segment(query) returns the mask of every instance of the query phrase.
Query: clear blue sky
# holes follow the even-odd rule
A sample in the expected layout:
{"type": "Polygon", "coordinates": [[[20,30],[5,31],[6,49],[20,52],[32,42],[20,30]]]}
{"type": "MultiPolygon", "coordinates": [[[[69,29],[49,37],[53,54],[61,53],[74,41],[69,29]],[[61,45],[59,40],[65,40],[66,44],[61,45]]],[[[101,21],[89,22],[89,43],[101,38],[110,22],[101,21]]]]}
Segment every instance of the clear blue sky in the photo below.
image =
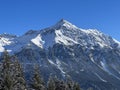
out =
{"type": "Polygon", "coordinates": [[[103,32],[104,33],[109,35],[115,38],[120,41],[120,0],[0,0],[0,33],[5,33],[3,32],[14,34],[21,35],[25,33],[27,31],[31,29],[39,30],[46,27],[50,26],[54,24],[62,18],[63,18],[71,22],[77,26],[84,29],[92,28],[95,29],[95,28],[103,32]]]}

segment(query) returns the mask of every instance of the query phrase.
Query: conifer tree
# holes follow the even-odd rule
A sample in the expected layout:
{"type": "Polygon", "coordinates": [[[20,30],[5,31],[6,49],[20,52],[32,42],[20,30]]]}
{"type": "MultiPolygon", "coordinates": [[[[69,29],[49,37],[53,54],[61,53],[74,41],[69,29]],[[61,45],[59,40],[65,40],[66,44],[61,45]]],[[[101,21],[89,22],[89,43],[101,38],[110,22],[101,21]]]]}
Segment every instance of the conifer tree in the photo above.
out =
{"type": "Polygon", "coordinates": [[[80,85],[78,83],[74,83],[73,90],[80,90],[80,85]]]}
{"type": "Polygon", "coordinates": [[[2,63],[0,63],[0,90],[2,90],[4,85],[3,84],[2,71],[2,63]]]}
{"type": "Polygon", "coordinates": [[[34,73],[32,79],[31,88],[35,90],[45,90],[45,85],[43,79],[40,74],[40,72],[39,65],[35,65],[34,69],[34,73]]]}
{"type": "Polygon", "coordinates": [[[1,80],[3,85],[1,90],[26,90],[25,85],[25,81],[24,84],[20,83],[22,80],[20,79],[24,77],[20,74],[22,74],[22,71],[19,63],[18,62],[14,62],[16,61],[11,59],[14,59],[10,57],[7,51],[5,51],[4,54],[4,59],[2,63],[2,67],[1,76],[2,80],[1,80]]]}
{"type": "Polygon", "coordinates": [[[48,81],[47,86],[48,90],[55,90],[56,86],[55,88],[55,83],[52,77],[53,76],[50,76],[48,81]]]}
{"type": "Polygon", "coordinates": [[[55,84],[55,90],[69,90],[68,86],[67,85],[63,80],[59,80],[56,75],[53,79],[53,80],[55,84]]]}
{"type": "Polygon", "coordinates": [[[70,76],[69,75],[65,78],[67,79],[66,83],[68,87],[69,90],[73,90],[74,83],[70,76]]]}
{"type": "Polygon", "coordinates": [[[13,66],[11,59],[10,61],[10,57],[7,51],[4,52],[4,57],[2,69],[2,77],[3,81],[2,79],[4,85],[3,88],[3,90],[13,90],[13,83],[14,85],[13,77],[12,64],[13,66]]]}
{"type": "Polygon", "coordinates": [[[54,90],[67,90],[65,82],[61,80],[62,81],[58,81],[60,82],[56,85],[56,89],[54,90]]]}
{"type": "Polygon", "coordinates": [[[18,89],[23,90],[27,89],[26,82],[24,77],[24,73],[22,67],[17,58],[17,56],[16,58],[15,56],[11,59],[14,60],[14,69],[13,70],[15,71],[14,74],[13,78],[14,76],[14,82],[15,80],[14,85],[14,89],[16,90],[20,90],[18,89]]]}

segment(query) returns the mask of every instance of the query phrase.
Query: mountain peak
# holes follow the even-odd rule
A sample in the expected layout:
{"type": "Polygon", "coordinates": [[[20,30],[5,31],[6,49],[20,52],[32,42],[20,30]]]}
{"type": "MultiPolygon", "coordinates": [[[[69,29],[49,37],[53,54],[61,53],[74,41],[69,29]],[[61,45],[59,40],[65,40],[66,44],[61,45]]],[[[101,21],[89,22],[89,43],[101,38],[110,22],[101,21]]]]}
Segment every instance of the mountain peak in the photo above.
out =
{"type": "Polygon", "coordinates": [[[55,26],[57,25],[58,26],[62,26],[66,24],[70,24],[73,25],[71,23],[64,19],[62,19],[58,21],[55,26]]]}
{"type": "Polygon", "coordinates": [[[64,19],[62,19],[56,23],[53,27],[53,28],[58,29],[62,27],[65,27],[69,29],[77,29],[79,27],[77,27],[68,21],[64,19]]]}
{"type": "Polygon", "coordinates": [[[58,23],[70,23],[66,20],[64,19],[60,19],[62,20],[58,21],[58,23]]]}

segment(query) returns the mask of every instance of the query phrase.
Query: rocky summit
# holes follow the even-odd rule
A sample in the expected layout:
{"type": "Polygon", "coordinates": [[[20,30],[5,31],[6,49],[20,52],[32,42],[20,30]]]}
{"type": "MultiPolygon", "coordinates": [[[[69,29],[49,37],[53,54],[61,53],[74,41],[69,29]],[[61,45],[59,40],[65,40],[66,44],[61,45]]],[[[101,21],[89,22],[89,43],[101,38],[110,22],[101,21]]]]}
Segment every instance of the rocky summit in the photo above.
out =
{"type": "Polygon", "coordinates": [[[73,80],[79,82],[81,87],[85,90],[89,87],[91,87],[95,90],[120,90],[120,42],[114,39],[110,36],[106,35],[99,31],[94,29],[90,29],[86,30],[79,28],[78,27],[63,19],[62,19],[54,25],[50,27],[40,30],[31,30],[27,32],[23,35],[18,37],[18,36],[7,34],[1,34],[0,37],[0,53],[1,55],[4,50],[7,50],[11,55],[15,54],[23,65],[26,73],[28,75],[32,66],[37,62],[40,66],[42,75],[43,75],[45,79],[49,79],[48,78],[50,74],[55,75],[63,79],[67,77],[68,76],[72,77],[73,80]]]}

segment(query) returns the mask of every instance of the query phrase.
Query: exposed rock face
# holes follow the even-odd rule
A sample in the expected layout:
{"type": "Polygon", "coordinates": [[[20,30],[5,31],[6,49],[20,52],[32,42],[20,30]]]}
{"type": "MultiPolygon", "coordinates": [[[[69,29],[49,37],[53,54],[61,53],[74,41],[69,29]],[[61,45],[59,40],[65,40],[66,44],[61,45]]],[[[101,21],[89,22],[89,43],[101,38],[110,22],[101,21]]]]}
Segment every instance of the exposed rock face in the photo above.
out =
{"type": "Polygon", "coordinates": [[[97,30],[91,30],[93,29],[85,30],[81,29],[72,24],[65,20],[60,20],[57,24],[51,27],[38,31],[31,30],[22,36],[18,37],[14,36],[0,35],[0,52],[3,52],[5,48],[12,54],[16,54],[21,62],[22,63],[23,63],[26,69],[24,70],[29,73],[30,67],[31,66],[35,64],[33,63],[38,63],[40,64],[42,73],[45,79],[47,79],[50,74],[56,75],[61,78],[65,78],[68,74],[69,75],[75,80],[79,82],[80,82],[81,87],[85,88],[92,87],[96,90],[120,90],[120,42],[117,41],[111,37],[104,34],[97,30]]]}

